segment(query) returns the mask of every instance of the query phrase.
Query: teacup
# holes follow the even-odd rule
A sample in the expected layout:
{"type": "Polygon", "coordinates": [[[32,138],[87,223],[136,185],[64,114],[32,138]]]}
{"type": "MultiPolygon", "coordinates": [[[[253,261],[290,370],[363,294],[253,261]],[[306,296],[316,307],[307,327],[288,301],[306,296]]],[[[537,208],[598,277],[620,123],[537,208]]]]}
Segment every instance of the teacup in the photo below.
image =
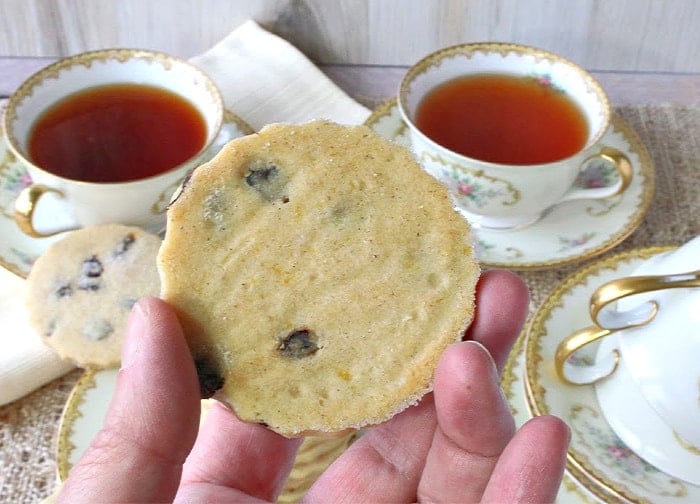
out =
{"type": "Polygon", "coordinates": [[[36,237],[47,236],[74,228],[109,222],[137,225],[152,231],[162,228],[165,222],[165,208],[172,194],[188,172],[202,162],[220,131],[224,115],[223,100],[214,82],[197,67],[179,58],[159,52],[135,49],[110,49],[83,53],[60,60],[29,77],[10,98],[4,117],[4,135],[9,148],[25,166],[33,183],[22,190],[15,203],[15,219],[23,232],[36,237]],[[138,140],[143,144],[130,146],[138,140]]]}
{"type": "Polygon", "coordinates": [[[629,447],[652,464],[670,474],[695,484],[700,484],[700,291],[700,236],[674,251],[656,256],[638,267],[632,276],[612,281],[601,286],[591,295],[590,312],[594,325],[574,333],[561,342],[556,352],[555,365],[560,378],[572,384],[595,383],[601,409],[612,428],[629,447]],[[595,353],[595,362],[589,365],[574,365],[569,358],[582,348],[596,341],[600,343],[595,353]]]}
{"type": "Polygon", "coordinates": [[[410,68],[401,82],[398,97],[399,110],[409,129],[412,147],[426,171],[446,184],[458,210],[475,226],[499,229],[523,227],[536,221],[555,205],[569,200],[609,198],[623,192],[632,180],[632,166],[622,151],[600,143],[609,126],[611,112],[608,99],[602,88],[588,72],[561,57],[536,48],[504,43],[474,43],[449,47],[428,55],[410,68]],[[579,188],[574,185],[578,176],[595,159],[602,159],[612,181],[605,187],[579,188]]]}

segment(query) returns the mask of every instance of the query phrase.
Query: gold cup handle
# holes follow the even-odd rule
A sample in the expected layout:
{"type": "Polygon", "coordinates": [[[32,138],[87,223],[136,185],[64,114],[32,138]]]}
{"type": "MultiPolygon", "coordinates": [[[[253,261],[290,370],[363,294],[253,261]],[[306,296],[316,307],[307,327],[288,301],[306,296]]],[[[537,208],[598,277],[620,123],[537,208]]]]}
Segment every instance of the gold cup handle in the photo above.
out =
{"type": "Polygon", "coordinates": [[[558,345],[555,355],[555,366],[557,374],[562,381],[575,385],[590,384],[608,376],[614,372],[619,362],[619,353],[616,348],[610,354],[592,364],[573,363],[568,360],[581,349],[614,333],[615,331],[600,328],[596,326],[590,326],[573,333],[558,345]]]}
{"type": "Polygon", "coordinates": [[[589,191],[595,191],[600,192],[599,198],[609,198],[623,193],[629,186],[632,181],[632,176],[634,172],[632,168],[632,163],[629,159],[623,152],[618,150],[613,147],[602,147],[598,153],[586,158],[583,162],[582,166],[586,166],[591,161],[595,159],[603,159],[614,166],[620,178],[620,183],[610,187],[605,187],[598,189],[586,189],[589,191]]]}
{"type": "Polygon", "coordinates": [[[626,311],[608,310],[610,304],[629,296],[661,290],[677,288],[691,288],[700,287],[700,269],[691,272],[665,275],[627,277],[607,282],[596,289],[590,299],[590,310],[591,318],[596,324],[576,332],[565,339],[558,345],[555,355],[555,368],[560,379],[571,384],[588,384],[593,383],[613,373],[619,361],[619,351],[615,349],[608,355],[599,357],[594,364],[575,364],[569,361],[573,355],[584,347],[611,335],[622,329],[641,326],[650,322],[657,314],[659,306],[656,300],[648,300],[626,311]]]}
{"type": "Polygon", "coordinates": [[[64,193],[57,189],[41,184],[31,184],[20,191],[14,205],[14,219],[20,229],[27,235],[38,238],[48,237],[68,230],[75,229],[75,227],[67,228],[45,232],[41,232],[36,229],[33,222],[34,214],[38,203],[43,195],[52,192],[64,198],[64,193]]]}
{"type": "Polygon", "coordinates": [[[619,182],[612,186],[577,188],[572,189],[562,198],[561,202],[582,199],[600,199],[609,198],[623,193],[629,186],[633,177],[633,168],[629,159],[624,153],[613,147],[603,146],[599,152],[584,159],[580,166],[579,170],[583,170],[592,160],[601,159],[613,165],[619,176],[619,182]]]}
{"type": "Polygon", "coordinates": [[[620,177],[620,183],[615,192],[607,196],[610,197],[620,194],[625,191],[632,181],[633,175],[633,167],[628,157],[622,152],[615,148],[604,146],[598,154],[590,157],[584,161],[584,164],[595,158],[601,158],[612,164],[616,169],[620,177]]]}
{"type": "Polygon", "coordinates": [[[617,329],[642,325],[647,323],[654,318],[658,310],[658,303],[651,299],[631,309],[623,311],[609,309],[611,304],[629,296],[669,289],[700,287],[700,270],[690,271],[690,272],[665,275],[635,276],[618,279],[602,285],[595,290],[590,299],[589,307],[591,318],[598,326],[608,329],[617,329]]]}

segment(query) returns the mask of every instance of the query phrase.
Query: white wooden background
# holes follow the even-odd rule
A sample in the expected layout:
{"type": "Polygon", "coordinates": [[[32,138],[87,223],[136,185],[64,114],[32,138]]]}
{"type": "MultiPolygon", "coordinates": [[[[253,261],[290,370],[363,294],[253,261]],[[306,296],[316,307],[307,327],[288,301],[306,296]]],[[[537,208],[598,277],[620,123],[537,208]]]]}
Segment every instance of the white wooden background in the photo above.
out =
{"type": "Polygon", "coordinates": [[[682,72],[700,72],[700,1],[696,0],[0,0],[0,56],[61,56],[91,49],[117,46],[140,47],[162,50],[186,57],[202,52],[247,18],[251,18],[291,41],[318,63],[343,64],[408,65],[434,49],[461,42],[492,40],[507,41],[534,45],[557,52],[592,70],[682,72]]]}

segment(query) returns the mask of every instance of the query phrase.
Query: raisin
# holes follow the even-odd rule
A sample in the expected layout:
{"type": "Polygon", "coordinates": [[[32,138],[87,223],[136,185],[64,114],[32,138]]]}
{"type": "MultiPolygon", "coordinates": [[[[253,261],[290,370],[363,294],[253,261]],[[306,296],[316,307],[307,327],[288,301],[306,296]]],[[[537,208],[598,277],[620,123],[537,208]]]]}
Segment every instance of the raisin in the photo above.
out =
{"type": "Polygon", "coordinates": [[[206,399],[212,397],[216,391],[222,388],[225,381],[216,365],[209,357],[204,356],[195,357],[195,366],[199,381],[201,398],[206,399]]]}
{"type": "Polygon", "coordinates": [[[63,284],[65,285],[60,285],[55,291],[55,296],[60,299],[60,298],[69,297],[73,294],[73,289],[71,285],[69,284],[63,284]]]}
{"type": "Polygon", "coordinates": [[[100,278],[104,270],[101,262],[96,256],[92,256],[91,258],[84,261],[82,265],[81,276],[77,287],[81,290],[98,291],[101,286],[101,282],[100,278]]]}
{"type": "Polygon", "coordinates": [[[285,194],[286,184],[286,178],[283,173],[277,166],[271,164],[252,168],[245,177],[246,183],[268,201],[281,201],[285,203],[289,202],[289,197],[285,194]]]}
{"type": "Polygon", "coordinates": [[[312,355],[318,350],[317,338],[315,333],[308,329],[298,329],[289,333],[281,342],[278,349],[283,356],[298,359],[312,355]]]}
{"type": "Polygon", "coordinates": [[[117,247],[114,254],[117,257],[122,256],[125,252],[129,250],[134,243],[135,243],[136,239],[133,233],[129,233],[123,238],[121,242],[117,247]]]}
{"type": "Polygon", "coordinates": [[[98,320],[91,320],[86,323],[83,329],[83,334],[88,340],[95,341],[99,341],[105,339],[114,332],[114,327],[108,321],[102,319],[98,320]]]}

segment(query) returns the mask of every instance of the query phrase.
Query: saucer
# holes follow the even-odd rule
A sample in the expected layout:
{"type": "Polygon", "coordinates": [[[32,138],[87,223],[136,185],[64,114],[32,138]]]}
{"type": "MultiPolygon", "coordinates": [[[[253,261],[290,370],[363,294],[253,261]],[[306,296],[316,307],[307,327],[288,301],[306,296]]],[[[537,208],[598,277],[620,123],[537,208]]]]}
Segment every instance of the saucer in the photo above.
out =
{"type": "MultiPolygon", "coordinates": [[[[102,370],[86,370],[76,383],[65,405],[59,426],[56,460],[59,483],[67,479],[70,470],[78,461],[102,426],[115,389],[119,370],[115,368],[102,370]]],[[[336,437],[309,437],[304,440],[299,449],[293,466],[286,483],[277,501],[282,504],[300,501],[303,495],[318,477],[356,438],[356,434],[351,433],[336,437]]],[[[201,402],[201,422],[206,417],[206,413],[216,400],[206,399],[201,402]]]]}
{"type": "MultiPolygon", "coordinates": [[[[473,230],[476,237],[476,252],[482,265],[522,270],[546,268],[589,259],[610,249],[622,241],[634,231],[642,221],[651,204],[654,190],[654,175],[653,164],[648,152],[634,131],[618,115],[613,115],[610,128],[601,141],[620,150],[630,159],[634,172],[632,182],[622,195],[603,200],[580,200],[563,203],[552,208],[551,212],[535,223],[525,228],[514,230],[491,230],[482,228],[473,230]]],[[[395,98],[379,106],[364,123],[385,138],[410,148],[408,128],[401,118],[395,98]]],[[[587,185],[596,184],[596,174],[601,174],[592,163],[576,184],[587,185]]]]}
{"type": "MultiPolygon", "coordinates": [[[[601,284],[630,274],[647,259],[671,249],[670,247],[653,247],[618,254],[600,260],[584,268],[563,281],[542,304],[533,316],[526,331],[525,354],[525,387],[528,407],[532,415],[553,414],[563,419],[571,427],[572,437],[567,459],[567,468],[587,490],[607,501],[696,503],[700,501],[700,487],[671,476],[643,460],[621,441],[607,422],[598,403],[595,387],[591,385],[569,385],[559,379],[555,370],[554,356],[558,343],[575,330],[590,325],[588,302],[593,291],[601,284]]],[[[594,343],[578,351],[576,358],[591,362],[597,349],[594,343]]]]}
{"type": "MultiPolygon", "coordinates": [[[[13,206],[18,193],[31,182],[29,177],[24,167],[16,158],[7,146],[4,137],[0,132],[0,266],[22,277],[27,276],[35,260],[53,243],[61,239],[63,235],[57,235],[45,238],[34,238],[23,233],[16,224],[13,218],[13,206]]],[[[208,150],[205,156],[211,157],[223,147],[223,145],[234,138],[252,133],[253,129],[233,113],[226,111],[224,117],[224,122],[220,133],[208,150]]],[[[0,115],[4,109],[4,102],[0,106],[0,115]]]]}

